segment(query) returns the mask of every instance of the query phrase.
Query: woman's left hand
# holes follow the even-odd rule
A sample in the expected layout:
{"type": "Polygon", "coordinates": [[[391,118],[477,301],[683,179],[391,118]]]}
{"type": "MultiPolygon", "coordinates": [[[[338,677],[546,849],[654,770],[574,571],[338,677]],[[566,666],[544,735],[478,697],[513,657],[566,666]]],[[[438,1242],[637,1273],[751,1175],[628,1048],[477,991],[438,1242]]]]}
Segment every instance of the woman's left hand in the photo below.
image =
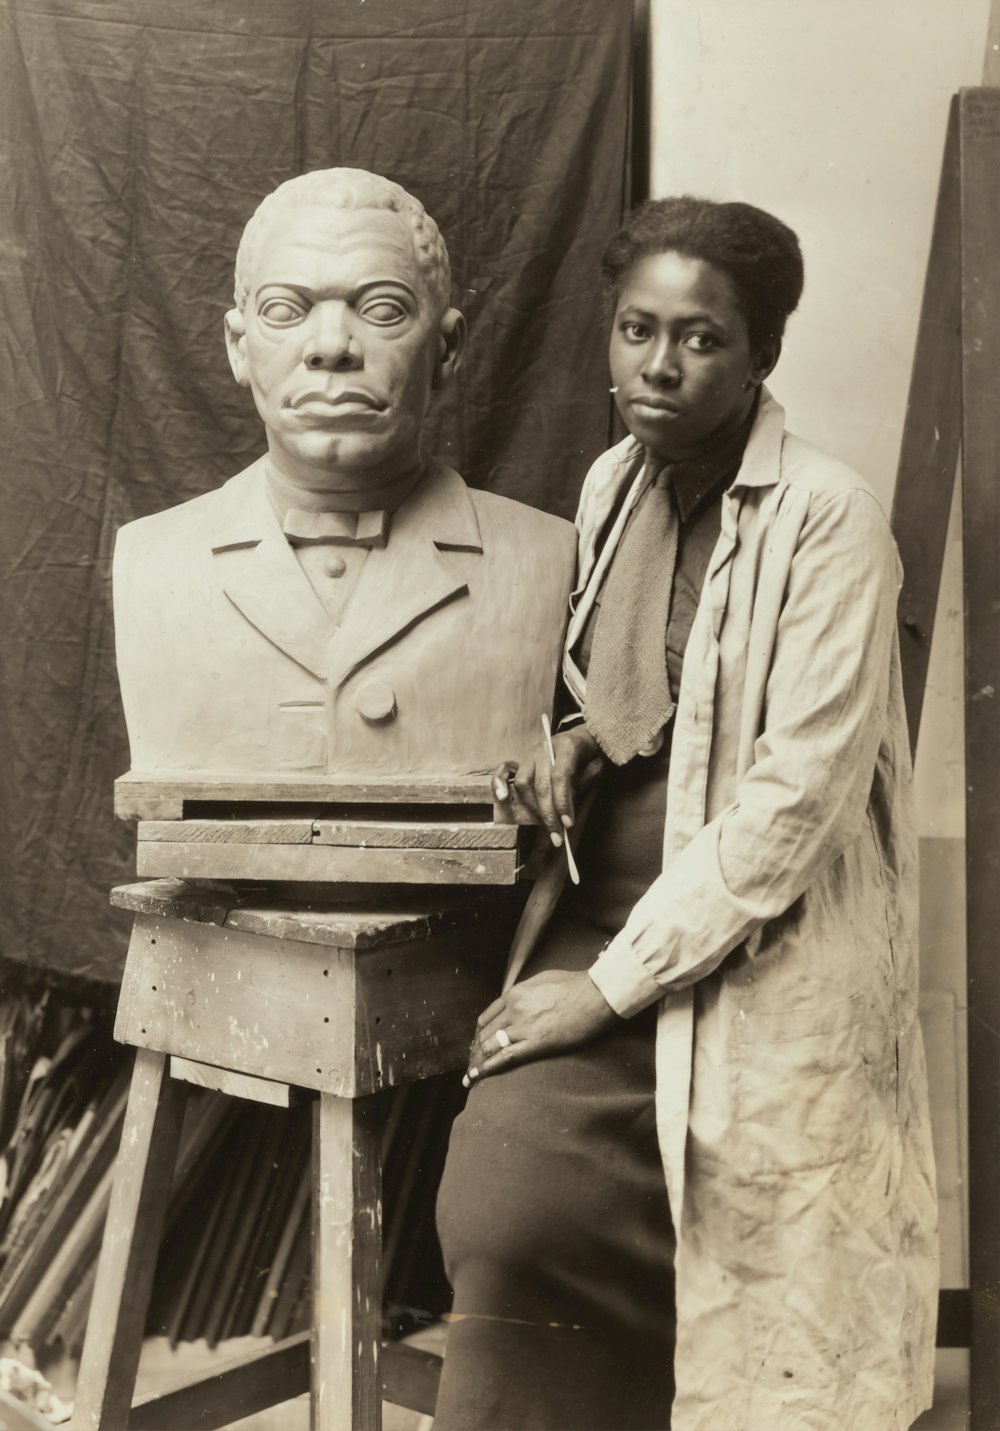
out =
{"type": "Polygon", "coordinates": [[[515,985],[486,1009],[478,1019],[476,1034],[470,1047],[469,1066],[463,1081],[465,1086],[514,1066],[575,1047],[614,1025],[620,1019],[586,972],[553,970],[535,976],[515,985]]]}

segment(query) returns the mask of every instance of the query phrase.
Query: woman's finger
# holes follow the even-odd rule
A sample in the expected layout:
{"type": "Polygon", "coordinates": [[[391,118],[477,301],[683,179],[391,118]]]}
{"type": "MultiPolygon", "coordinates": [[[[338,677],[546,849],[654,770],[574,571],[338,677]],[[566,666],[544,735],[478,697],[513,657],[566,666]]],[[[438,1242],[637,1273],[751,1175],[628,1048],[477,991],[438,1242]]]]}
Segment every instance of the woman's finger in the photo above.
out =
{"type": "Polygon", "coordinates": [[[484,1052],[477,1062],[470,1066],[463,1078],[463,1085],[467,1088],[486,1077],[499,1073],[526,1061],[532,1057],[530,1040],[511,1040],[509,1045],[497,1048],[492,1052],[484,1052]]]}
{"type": "Polygon", "coordinates": [[[511,798],[511,784],[518,769],[518,761],[505,761],[495,768],[491,776],[491,780],[494,797],[499,803],[508,802],[511,798]]]}
{"type": "Polygon", "coordinates": [[[603,768],[604,760],[598,746],[584,726],[578,726],[569,731],[563,732],[554,740],[555,762],[552,773],[552,796],[554,808],[561,826],[568,828],[574,824],[576,795],[586,788],[603,768]]]}
{"type": "Polygon", "coordinates": [[[559,822],[552,805],[551,792],[551,775],[547,755],[540,757],[532,755],[522,762],[514,778],[513,785],[517,799],[528,813],[551,830],[559,829],[559,822]]]}
{"type": "Polygon", "coordinates": [[[477,1037],[495,1019],[499,1018],[508,1006],[507,995],[501,995],[488,1006],[479,1016],[476,1023],[476,1029],[477,1037]]]}

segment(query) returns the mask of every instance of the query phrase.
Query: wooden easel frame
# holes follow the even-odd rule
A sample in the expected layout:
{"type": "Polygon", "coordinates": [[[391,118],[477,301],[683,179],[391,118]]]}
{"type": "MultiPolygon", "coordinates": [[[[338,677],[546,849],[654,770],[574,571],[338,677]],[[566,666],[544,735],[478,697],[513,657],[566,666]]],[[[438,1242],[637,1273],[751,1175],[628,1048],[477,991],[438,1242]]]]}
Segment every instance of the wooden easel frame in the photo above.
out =
{"type": "Polygon", "coordinates": [[[900,635],[911,748],[916,750],[957,462],[961,453],[965,668],[966,856],[969,1198],[969,1289],[942,1291],[938,1345],[970,1347],[970,1431],[995,1431],[1000,1424],[1000,920],[1000,249],[1000,87],[961,89],[951,108],[891,520],[906,572],[900,604],[900,635]]]}

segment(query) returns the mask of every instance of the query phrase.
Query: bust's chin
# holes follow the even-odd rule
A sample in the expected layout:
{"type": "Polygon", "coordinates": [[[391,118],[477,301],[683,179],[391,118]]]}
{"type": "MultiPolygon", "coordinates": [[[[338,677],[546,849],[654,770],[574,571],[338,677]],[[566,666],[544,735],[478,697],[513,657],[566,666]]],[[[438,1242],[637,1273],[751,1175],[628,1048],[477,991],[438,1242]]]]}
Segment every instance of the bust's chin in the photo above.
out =
{"type": "Polygon", "coordinates": [[[421,461],[419,431],[401,443],[398,434],[379,436],[363,432],[333,433],[319,429],[296,435],[294,442],[274,442],[269,434],[269,460],[285,481],[313,492],[356,493],[384,487],[414,471],[421,461]]]}

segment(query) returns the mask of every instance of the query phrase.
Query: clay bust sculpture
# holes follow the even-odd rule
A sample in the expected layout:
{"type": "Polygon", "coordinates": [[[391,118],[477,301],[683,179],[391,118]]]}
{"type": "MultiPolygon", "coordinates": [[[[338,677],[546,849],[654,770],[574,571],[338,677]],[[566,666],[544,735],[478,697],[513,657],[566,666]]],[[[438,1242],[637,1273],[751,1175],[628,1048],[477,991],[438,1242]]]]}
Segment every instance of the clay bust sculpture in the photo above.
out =
{"type": "Polygon", "coordinates": [[[422,453],[421,430],[430,399],[458,368],[465,343],[465,320],[449,303],[450,265],[440,233],[419,203],[395,183],[357,169],[330,169],[291,179],[264,200],[246,227],[236,261],[236,305],[224,320],[230,361],[237,381],[250,388],[266,431],[268,453],[219,489],[122,528],[114,559],[115,643],[134,771],[153,774],[454,775],[486,770],[530,742],[553,695],[563,614],[572,576],[574,540],[571,524],[494,494],[470,490],[458,474],[422,453]]]}

